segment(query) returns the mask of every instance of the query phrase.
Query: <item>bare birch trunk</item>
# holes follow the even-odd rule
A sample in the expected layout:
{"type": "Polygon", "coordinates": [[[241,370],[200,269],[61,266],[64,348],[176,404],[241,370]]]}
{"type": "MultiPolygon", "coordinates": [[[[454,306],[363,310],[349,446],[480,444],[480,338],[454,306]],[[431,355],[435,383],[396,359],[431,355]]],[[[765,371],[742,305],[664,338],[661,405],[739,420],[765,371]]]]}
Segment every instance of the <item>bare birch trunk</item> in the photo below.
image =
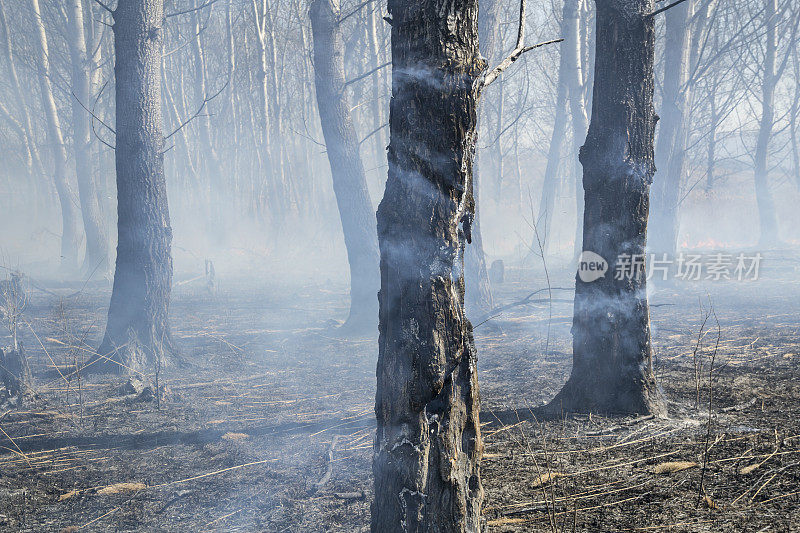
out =
{"type": "MultiPolygon", "coordinates": [[[[564,43],[561,52],[567,56],[565,73],[573,135],[573,146],[579,148],[584,142],[588,128],[588,119],[583,84],[583,65],[580,29],[581,23],[581,15],[580,0],[565,0],[563,14],[564,43]]],[[[576,234],[574,246],[574,257],[577,259],[582,249],[581,232],[577,230],[581,228],[583,217],[583,187],[579,171],[574,172],[577,221],[576,234]]],[[[569,167],[571,172],[578,169],[577,150],[572,155],[569,167]]]]}
{"type": "Polygon", "coordinates": [[[97,188],[91,162],[92,142],[90,127],[90,116],[83,106],[90,108],[92,65],[91,59],[88,54],[84,25],[83,8],[81,0],[68,0],[68,18],[69,28],[68,35],[71,65],[73,137],[76,173],[81,211],[86,239],[86,250],[82,269],[87,276],[96,273],[103,275],[109,272],[110,265],[108,237],[103,222],[97,194],[97,188]]]}
{"type": "Polygon", "coordinates": [[[65,272],[74,272],[77,266],[79,243],[79,235],[77,229],[77,219],[73,195],[69,187],[67,176],[67,156],[59,118],[53,93],[51,80],[52,72],[50,63],[48,43],[40,8],[39,0],[30,0],[30,5],[36,28],[36,45],[35,49],[38,56],[38,74],[42,105],[46,121],[47,133],[47,141],[50,146],[54,167],[53,178],[58,196],[61,209],[62,227],[61,250],[61,265],[65,272]]]}

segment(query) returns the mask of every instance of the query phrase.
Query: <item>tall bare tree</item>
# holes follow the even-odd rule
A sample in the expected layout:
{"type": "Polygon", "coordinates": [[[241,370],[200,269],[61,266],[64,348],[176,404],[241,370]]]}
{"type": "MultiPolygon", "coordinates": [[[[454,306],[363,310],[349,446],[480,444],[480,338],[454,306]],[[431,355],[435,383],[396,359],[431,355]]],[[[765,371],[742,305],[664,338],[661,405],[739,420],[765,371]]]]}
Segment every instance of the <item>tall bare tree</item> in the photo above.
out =
{"type": "Polygon", "coordinates": [[[173,269],[171,253],[172,231],[170,223],[164,168],[164,138],[162,129],[161,72],[163,40],[164,0],[122,0],[113,12],[114,23],[116,108],[116,160],[118,207],[118,239],[116,267],[105,335],[99,352],[104,359],[93,364],[101,368],[113,370],[152,368],[157,361],[168,366],[173,349],[168,317],[173,269]]]}
{"type": "Polygon", "coordinates": [[[40,6],[39,0],[30,0],[30,6],[35,25],[35,29],[37,61],[40,95],[46,123],[47,141],[50,147],[54,167],[53,179],[60,203],[62,224],[61,249],[61,263],[66,272],[74,271],[77,267],[80,236],[77,229],[77,215],[72,191],[69,186],[67,172],[67,155],[62,130],[52,86],[53,71],[51,67],[49,44],[40,6]]]}
{"type": "Polygon", "coordinates": [[[756,198],[758,208],[760,231],[759,244],[768,246],[776,244],[779,240],[777,216],[773,198],[768,179],[768,165],[769,147],[773,132],[775,117],[775,90],[786,63],[777,64],[777,48],[778,4],[777,0],[764,0],[765,37],[763,64],[761,75],[761,113],[754,160],[754,178],[756,198]]]}
{"type": "Polygon", "coordinates": [[[87,107],[90,99],[93,71],[95,67],[87,45],[82,0],[69,0],[67,7],[68,29],[67,33],[71,64],[70,77],[72,89],[72,120],[73,146],[80,204],[86,241],[83,269],[85,273],[92,274],[96,271],[102,273],[107,273],[109,266],[109,244],[101,213],[91,158],[92,152],[92,141],[90,125],[90,112],[87,107]]]}
{"type": "Polygon", "coordinates": [[[688,81],[688,71],[691,0],[689,0],[668,10],[665,15],[666,21],[666,36],[664,46],[663,97],[655,156],[657,172],[654,179],[651,207],[651,229],[649,241],[649,250],[674,256],[677,248],[678,222],[678,209],[683,173],[683,155],[685,139],[684,108],[688,104],[686,100],[686,85],[688,81]]]}
{"type": "Polygon", "coordinates": [[[366,177],[359,150],[359,142],[354,125],[346,92],[344,64],[344,47],[339,19],[340,11],[338,0],[311,0],[310,15],[313,31],[314,66],[317,101],[333,182],[350,268],[351,301],[347,327],[373,326],[377,310],[377,292],[379,284],[377,238],[375,231],[376,221],[369,195],[366,177]]]}

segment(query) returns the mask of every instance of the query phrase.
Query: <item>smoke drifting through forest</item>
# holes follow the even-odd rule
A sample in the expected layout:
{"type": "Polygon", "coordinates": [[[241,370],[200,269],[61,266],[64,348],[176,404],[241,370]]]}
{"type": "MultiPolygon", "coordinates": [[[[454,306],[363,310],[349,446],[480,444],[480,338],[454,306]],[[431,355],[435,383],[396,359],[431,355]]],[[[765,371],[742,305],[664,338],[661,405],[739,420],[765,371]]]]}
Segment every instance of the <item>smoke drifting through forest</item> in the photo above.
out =
{"type": "MultiPolygon", "coordinates": [[[[172,208],[177,272],[197,269],[198,258],[212,257],[223,264],[258,253],[268,258],[289,255],[307,275],[317,263],[296,258],[321,253],[338,278],[347,272],[339,219],[315,98],[311,29],[306,6],[291,3],[219,1],[195,11],[204,2],[167,2],[164,31],[163,92],[166,173],[172,208]]],[[[673,149],[683,161],[672,195],[679,200],[677,247],[715,243],[743,248],[760,242],[753,178],[757,163],[767,169],[768,192],[774,197],[778,239],[789,244],[800,239],[793,203],[797,193],[797,60],[790,43],[796,25],[789,4],[781,2],[772,18],[763,2],[703,2],[692,10],[691,22],[678,42],[670,20],[684,16],[690,3],[675,8],[657,21],[656,108],[661,117],[660,130],[675,122],[686,150],[673,149]],[[664,79],[676,82],[681,103],[666,105],[664,79]],[[774,103],[769,117],[761,113],[762,92],[774,103]],[[774,121],[769,136],[763,123],[774,121]]],[[[52,274],[63,256],[72,268],[107,270],[103,256],[113,253],[115,188],[112,151],[99,140],[113,145],[114,112],[113,45],[107,12],[94,2],[67,2],[64,7],[40,5],[48,62],[43,66],[36,21],[30,2],[3,4],[3,136],[7,163],[3,168],[3,252],[10,262],[52,274]],[[63,178],[69,203],[68,227],[76,232],[62,240],[62,207],[54,188],[63,178]],[[63,140],[47,140],[53,118],[63,140]],[[94,194],[79,194],[83,183],[96,184],[94,194]],[[74,39],[76,24],[83,24],[84,39],[74,39]],[[65,154],[54,159],[53,146],[63,146],[65,154]]],[[[529,223],[533,212],[549,253],[567,258],[574,252],[576,228],[577,147],[582,144],[581,119],[592,99],[594,7],[581,2],[551,11],[534,9],[528,17],[530,41],[563,35],[569,40],[526,57],[487,91],[482,106],[479,141],[478,176],[484,248],[491,257],[526,255],[532,241],[529,223]]],[[[385,181],[389,85],[388,24],[382,20],[382,6],[374,3],[341,6],[345,82],[373,208],[377,207],[385,181]]],[[[498,58],[514,44],[514,24],[517,5],[488,2],[484,11],[495,20],[485,57],[498,58]]],[[[669,152],[662,135],[657,142],[660,176],[671,172],[669,152]]],[[[660,188],[669,181],[655,179],[654,202],[662,202],[660,188]]]]}
{"type": "MultiPolygon", "coordinates": [[[[667,407],[685,415],[688,408],[664,395],[650,324],[650,295],[679,298],[691,291],[685,280],[756,280],[762,252],[780,262],[800,241],[795,205],[800,198],[800,10],[789,0],[687,0],[671,3],[648,0],[570,0],[547,6],[495,0],[344,2],[337,0],[72,0],[56,2],[0,0],[0,131],[6,164],[0,169],[0,264],[8,273],[0,302],[13,342],[1,357],[0,419],[29,402],[53,402],[58,396],[37,397],[32,385],[54,371],[65,384],[65,406],[76,382],[80,421],[58,445],[107,443],[84,426],[84,381],[112,391],[88,407],[154,402],[155,409],[202,409],[202,394],[178,408],[166,382],[192,389],[177,373],[210,375],[240,363],[291,368],[285,344],[306,334],[373,345],[377,334],[377,389],[372,424],[377,421],[370,492],[372,531],[478,531],[483,525],[482,423],[506,425],[517,407],[482,420],[475,326],[545,338],[540,355],[566,365],[570,354],[550,347],[555,305],[570,303],[572,371],[529,417],[592,414],[666,416],[667,407]],[[219,314],[246,320],[313,305],[335,293],[326,316],[304,308],[304,318],[276,318],[288,332],[278,353],[269,341],[252,353],[222,339],[234,356],[217,366],[208,348],[186,339],[193,312],[169,306],[200,295],[219,314]],[[495,320],[504,312],[538,303],[547,305],[546,325],[495,320]],[[103,298],[104,304],[79,316],[84,334],[68,333],[66,303],[103,298]],[[38,343],[33,371],[20,332],[23,323],[38,343]],[[263,291],[260,309],[243,313],[226,285],[244,302],[263,291]],[[503,278],[506,267],[516,281],[537,284],[512,294],[503,278]],[[51,296],[57,299],[58,320],[40,318],[51,296]],[[665,282],[651,280],[656,257],[663,257],[665,282]],[[66,347],[65,360],[54,361],[45,343],[66,347]],[[139,376],[120,385],[105,373],[139,376]],[[50,328],[42,336],[26,315],[50,328]],[[38,291],[29,310],[25,290],[38,291]]],[[[722,327],[707,364],[697,354],[709,316],[718,319],[710,298],[693,357],[696,399],[692,416],[699,416],[703,365],[708,366],[707,419],[698,494],[705,498],[714,407],[713,376],[722,327]]],[[[189,428],[168,434],[170,442],[248,439],[286,426],[235,432],[189,428]]],[[[346,425],[355,415],[327,411],[318,434],[346,425]]],[[[313,494],[330,481],[338,432],[329,445],[326,474],[304,494],[313,494]]],[[[325,357],[312,345],[300,354],[316,365],[325,357]]],[[[327,368],[345,382],[355,376],[327,368]]],[[[136,491],[170,485],[147,482],[136,491]]],[[[30,466],[25,452],[4,432],[30,466]]],[[[38,452],[47,441],[31,441],[38,452]]]]}

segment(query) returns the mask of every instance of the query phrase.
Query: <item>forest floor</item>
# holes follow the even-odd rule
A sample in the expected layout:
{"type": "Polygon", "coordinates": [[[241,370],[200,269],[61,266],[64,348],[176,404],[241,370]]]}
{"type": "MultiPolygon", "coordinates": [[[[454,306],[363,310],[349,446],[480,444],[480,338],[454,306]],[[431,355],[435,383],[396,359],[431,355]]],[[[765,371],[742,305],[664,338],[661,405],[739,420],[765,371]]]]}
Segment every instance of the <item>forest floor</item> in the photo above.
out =
{"type": "MultiPolygon", "coordinates": [[[[176,284],[171,311],[175,335],[189,368],[167,368],[159,378],[158,398],[119,390],[124,378],[71,374],[69,366],[86,359],[102,334],[109,287],[30,289],[20,333],[32,364],[37,398],[6,414],[0,421],[0,531],[368,531],[377,343],[375,336],[343,338],[332,319],[346,316],[345,285],[306,286],[229,282],[223,280],[215,296],[206,292],[202,281],[176,284]],[[316,487],[330,470],[330,481],[316,487]]],[[[553,301],[514,306],[484,324],[475,318],[486,454],[482,466],[487,531],[799,531],[800,523],[800,285],[797,281],[800,257],[785,253],[764,256],[760,281],[683,282],[654,291],[651,297],[657,375],[669,400],[669,419],[581,417],[537,420],[534,408],[551,399],[570,374],[571,291],[554,290],[553,301]],[[716,315],[708,317],[696,351],[702,321],[711,305],[716,315]]],[[[497,305],[514,303],[547,284],[531,270],[506,268],[506,281],[495,288],[497,305]]],[[[570,276],[552,280],[552,287],[572,287],[570,276]]]]}

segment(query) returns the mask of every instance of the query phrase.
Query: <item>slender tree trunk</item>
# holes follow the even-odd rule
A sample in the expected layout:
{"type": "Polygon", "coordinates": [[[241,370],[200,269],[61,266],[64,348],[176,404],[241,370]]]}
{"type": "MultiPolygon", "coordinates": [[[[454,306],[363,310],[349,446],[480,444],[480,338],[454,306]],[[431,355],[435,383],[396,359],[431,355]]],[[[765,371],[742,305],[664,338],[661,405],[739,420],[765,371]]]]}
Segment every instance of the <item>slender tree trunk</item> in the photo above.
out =
{"type": "Polygon", "coordinates": [[[769,148],[774,122],[775,110],[774,106],[775,94],[775,88],[777,84],[776,67],[777,43],[776,39],[777,13],[777,0],[765,0],[765,10],[766,42],[763,66],[761,105],[762,110],[756,147],[754,166],[754,177],[756,197],[760,226],[760,233],[759,244],[763,246],[771,246],[779,243],[777,220],[773,198],[768,184],[768,162],[769,148]]]}
{"type": "MultiPolygon", "coordinates": [[[[381,71],[376,71],[371,75],[372,91],[372,128],[376,130],[372,143],[374,148],[375,165],[377,166],[379,175],[383,173],[383,166],[386,162],[386,147],[384,134],[381,127],[384,123],[384,115],[381,109],[384,109],[385,103],[381,97],[383,94],[381,87],[381,71]]],[[[380,54],[378,43],[377,26],[379,18],[379,10],[370,8],[370,13],[367,15],[368,19],[368,30],[370,51],[370,55],[373,63],[372,68],[377,68],[382,64],[380,54]]]]}
{"type": "Polygon", "coordinates": [[[126,0],[120,2],[113,15],[114,19],[116,110],[116,161],[118,204],[118,239],[116,267],[105,335],[99,353],[120,364],[105,359],[95,364],[106,370],[152,369],[157,361],[164,367],[171,362],[172,342],[168,320],[172,275],[171,243],[172,239],[163,162],[165,145],[162,126],[161,83],[164,7],[163,0],[126,0]]]}
{"type": "Polygon", "coordinates": [[[476,359],[471,325],[464,314],[463,250],[469,238],[473,211],[472,165],[476,139],[477,109],[482,77],[486,65],[478,50],[478,0],[423,0],[419,2],[389,0],[392,37],[392,96],[390,111],[389,171],[385,194],[378,210],[378,232],[381,256],[381,279],[376,403],[377,433],[374,443],[373,468],[376,495],[372,507],[372,532],[477,532],[480,528],[483,493],[479,463],[482,453],[476,359]]]}
{"type": "Polygon", "coordinates": [[[90,108],[92,65],[91,59],[88,54],[84,26],[82,0],[68,0],[68,16],[69,28],[68,34],[71,65],[73,138],[76,172],[81,211],[86,239],[86,248],[82,271],[88,275],[96,273],[104,276],[109,270],[109,244],[101,213],[91,161],[92,149],[92,141],[90,127],[90,116],[83,106],[90,108]]]}
{"type": "MultiPolygon", "coordinates": [[[[549,251],[553,234],[552,221],[560,179],[558,174],[561,161],[561,153],[567,125],[567,100],[569,88],[567,84],[567,70],[569,70],[569,56],[566,52],[567,43],[562,43],[561,48],[555,104],[553,129],[549,146],[537,220],[537,230],[545,254],[549,251]]],[[[562,22],[562,34],[565,30],[566,18],[562,22]]]]}
{"type": "Polygon", "coordinates": [[[37,43],[36,50],[38,57],[39,81],[42,104],[46,121],[47,133],[47,141],[50,146],[54,165],[53,177],[60,204],[62,219],[61,264],[63,269],[67,272],[73,272],[77,267],[77,261],[79,245],[79,235],[77,229],[77,218],[72,193],[69,187],[67,177],[67,156],[59,118],[53,93],[51,80],[52,74],[47,37],[41,14],[39,0],[30,0],[30,4],[35,23],[37,43]]]}
{"type": "Polygon", "coordinates": [[[712,73],[713,78],[707,84],[706,98],[709,103],[710,111],[710,121],[706,154],[706,191],[710,191],[713,187],[715,180],[717,129],[719,124],[720,118],[717,101],[717,94],[718,82],[715,74],[712,73]]]}
{"type": "Polygon", "coordinates": [[[340,16],[338,0],[313,0],[309,12],[312,24],[316,93],[321,121],[350,268],[351,292],[351,304],[347,326],[360,327],[371,325],[374,329],[377,310],[377,292],[379,285],[378,254],[375,217],[368,191],[366,177],[359,151],[359,142],[350,112],[350,105],[346,95],[343,54],[344,46],[338,20],[340,16]]]}
{"type": "Polygon", "coordinates": [[[5,54],[8,71],[8,80],[11,86],[15,103],[21,120],[21,124],[25,133],[26,159],[28,159],[31,170],[31,183],[39,183],[39,177],[47,177],[35,140],[29,108],[26,104],[16,66],[16,59],[13,52],[10,30],[6,17],[4,0],[0,0],[0,25],[3,31],[5,54]]]}
{"type": "Polygon", "coordinates": [[[685,90],[689,44],[689,28],[690,2],[686,2],[670,9],[665,13],[666,21],[666,33],[664,59],[663,88],[663,99],[655,157],[657,172],[655,176],[652,194],[649,250],[658,253],[666,253],[673,258],[676,254],[678,234],[678,207],[683,171],[683,154],[685,137],[684,128],[684,108],[687,104],[685,90]]]}
{"type": "Polygon", "coordinates": [[[800,54],[795,47],[793,54],[794,79],[795,83],[794,92],[790,113],[790,139],[792,152],[793,170],[796,185],[800,188],[800,144],[798,141],[798,129],[797,120],[800,113],[800,54]]]}
{"type": "MultiPolygon", "coordinates": [[[[493,306],[493,295],[486,265],[486,257],[483,245],[481,222],[478,209],[480,194],[479,179],[480,175],[479,154],[476,154],[473,175],[473,194],[475,202],[475,217],[472,228],[472,245],[466,248],[464,257],[465,285],[465,304],[468,316],[480,316],[490,311],[493,306]]],[[[496,46],[496,39],[499,23],[499,13],[500,3],[496,0],[489,0],[479,5],[479,17],[478,22],[480,51],[482,55],[490,60],[494,59],[496,46]]],[[[481,108],[484,121],[487,117],[489,108],[484,104],[481,108]]]]}
{"type": "Polygon", "coordinates": [[[625,271],[625,258],[643,257],[645,249],[650,185],[654,171],[653,137],[657,119],[653,107],[654,20],[649,15],[653,10],[654,0],[597,0],[597,46],[592,117],[585,145],[581,149],[580,158],[584,171],[585,204],[583,250],[597,253],[608,262],[609,269],[604,277],[588,282],[576,277],[573,328],[573,368],[569,380],[547,408],[551,412],[664,413],[665,407],[652,370],[652,350],[644,265],[625,271]]]}
{"type": "MultiPolygon", "coordinates": [[[[563,19],[564,43],[562,52],[567,58],[564,74],[568,92],[568,100],[572,122],[573,138],[573,146],[579,148],[584,142],[588,127],[588,121],[583,84],[583,65],[580,29],[581,23],[581,15],[580,0],[565,0],[563,12],[563,19]]],[[[575,192],[577,215],[576,235],[574,246],[574,256],[577,260],[582,248],[580,227],[583,219],[583,187],[581,182],[576,150],[570,159],[569,172],[575,171],[575,192]]]]}

